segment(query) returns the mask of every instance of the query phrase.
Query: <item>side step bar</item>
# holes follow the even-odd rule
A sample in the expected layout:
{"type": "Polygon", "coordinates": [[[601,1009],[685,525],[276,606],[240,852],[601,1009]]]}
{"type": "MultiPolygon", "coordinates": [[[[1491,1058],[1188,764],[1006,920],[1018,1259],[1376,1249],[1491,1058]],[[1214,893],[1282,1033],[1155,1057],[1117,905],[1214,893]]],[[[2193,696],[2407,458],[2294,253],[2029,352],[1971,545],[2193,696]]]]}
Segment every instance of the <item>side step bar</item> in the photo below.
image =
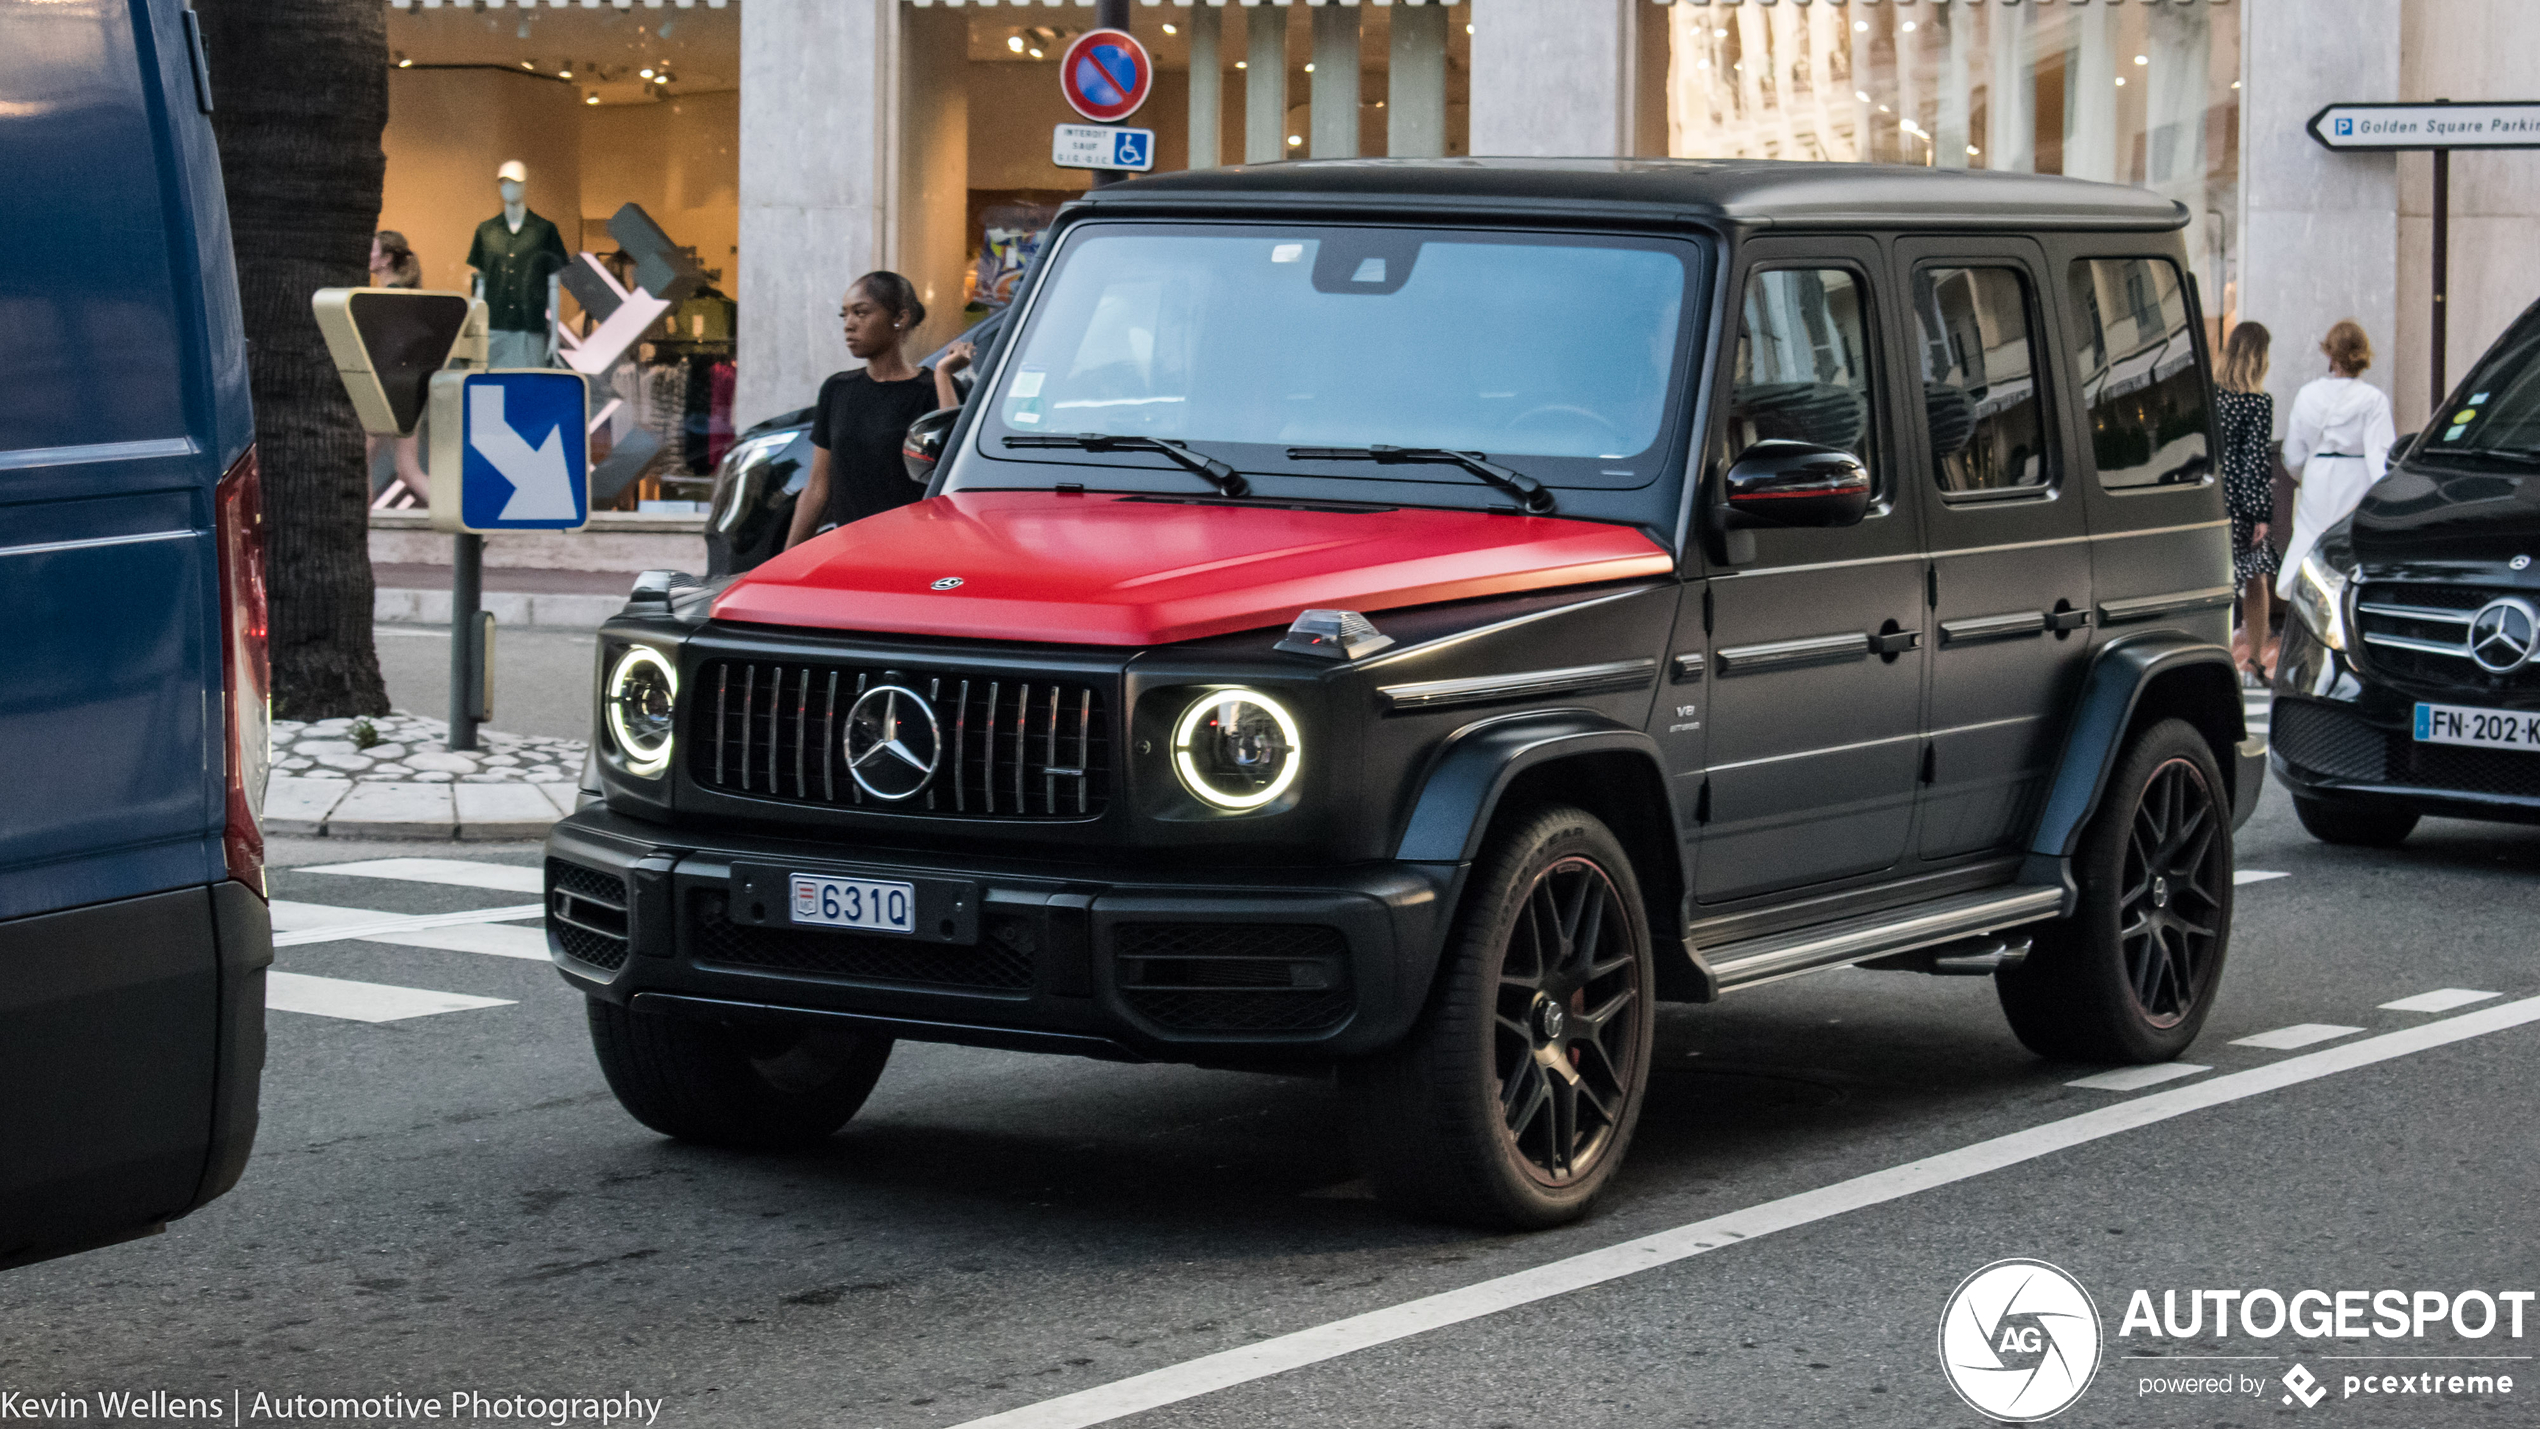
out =
{"type": "Polygon", "coordinates": [[[2062,911],[2063,889],[2018,885],[1953,896],[1901,911],[1889,910],[1786,933],[1774,934],[1700,950],[1700,961],[1708,968],[1719,992],[1760,985],[1820,969],[1913,952],[2058,915],[2062,911]]]}

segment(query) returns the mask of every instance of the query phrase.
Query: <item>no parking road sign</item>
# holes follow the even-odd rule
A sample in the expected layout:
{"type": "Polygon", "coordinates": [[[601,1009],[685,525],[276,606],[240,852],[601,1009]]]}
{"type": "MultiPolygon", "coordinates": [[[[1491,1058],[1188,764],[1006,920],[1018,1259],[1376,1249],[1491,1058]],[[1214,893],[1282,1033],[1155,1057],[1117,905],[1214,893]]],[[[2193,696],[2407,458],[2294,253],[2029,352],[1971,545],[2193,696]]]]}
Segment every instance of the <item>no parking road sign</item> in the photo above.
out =
{"type": "Polygon", "coordinates": [[[472,532],[580,529],[589,517],[586,379],[579,373],[551,368],[438,373],[431,382],[432,518],[435,530],[472,532]]]}
{"type": "Polygon", "coordinates": [[[1153,82],[1152,60],[1142,44],[1127,32],[1116,29],[1094,29],[1077,37],[1063,54],[1060,69],[1062,92],[1070,106],[1089,120],[1107,124],[1127,119],[1145,103],[1153,82]]]}

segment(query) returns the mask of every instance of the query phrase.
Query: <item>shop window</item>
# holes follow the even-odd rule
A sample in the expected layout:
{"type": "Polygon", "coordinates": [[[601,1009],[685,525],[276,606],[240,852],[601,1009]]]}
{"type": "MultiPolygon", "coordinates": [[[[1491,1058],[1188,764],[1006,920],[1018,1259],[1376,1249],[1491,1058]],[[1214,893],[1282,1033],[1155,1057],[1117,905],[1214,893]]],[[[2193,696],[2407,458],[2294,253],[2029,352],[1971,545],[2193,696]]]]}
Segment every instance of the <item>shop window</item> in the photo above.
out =
{"type": "Polygon", "coordinates": [[[2005,267],[1925,267],[1915,274],[1914,295],[1923,401],[1927,417],[1934,480],[1943,493],[1970,494],[2044,488],[2054,479],[2048,458],[2042,397],[2033,350],[2034,312],[2028,286],[2018,270],[2005,267]]]}
{"type": "Polygon", "coordinates": [[[2115,490],[2198,484],[2210,478],[2206,382],[2198,364],[2183,281],[2177,266],[2159,258],[2077,260],[2069,269],[2070,308],[2080,337],[2074,356],[2078,387],[2089,422],[2094,462],[2104,487],[2115,490]]]}
{"type": "Polygon", "coordinates": [[[1743,302],[1728,405],[1715,458],[1723,465],[1754,442],[1770,439],[1794,440],[1852,452],[1874,470],[1865,288],[1857,275],[1843,269],[1780,269],[1751,274],[1743,302]]]}

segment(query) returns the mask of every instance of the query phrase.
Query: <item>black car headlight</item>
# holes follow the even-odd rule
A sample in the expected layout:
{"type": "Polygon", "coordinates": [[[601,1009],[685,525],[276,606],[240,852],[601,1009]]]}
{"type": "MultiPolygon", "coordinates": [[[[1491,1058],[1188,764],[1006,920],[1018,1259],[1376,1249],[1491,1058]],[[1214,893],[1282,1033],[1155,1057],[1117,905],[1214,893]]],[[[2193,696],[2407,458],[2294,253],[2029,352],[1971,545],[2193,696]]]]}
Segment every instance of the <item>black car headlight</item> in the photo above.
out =
{"type": "Polygon", "coordinates": [[[664,651],[638,644],[627,649],[613,665],[602,696],[603,718],[628,774],[646,778],[657,777],[669,766],[674,738],[674,719],[678,680],[675,667],[664,651]]]}
{"type": "Polygon", "coordinates": [[[1174,725],[1171,757],[1180,780],[1193,795],[1216,808],[1239,811],[1259,808],[1279,798],[1295,783],[1302,766],[1302,742],[1298,721],[1280,701],[1256,690],[1237,688],[1208,692],[1189,705],[1174,725]]]}
{"type": "Polygon", "coordinates": [[[2316,545],[2303,559],[2292,583],[2289,603],[2295,616],[2328,648],[2343,652],[2348,644],[2344,607],[2351,574],[2333,564],[2316,545]]]}

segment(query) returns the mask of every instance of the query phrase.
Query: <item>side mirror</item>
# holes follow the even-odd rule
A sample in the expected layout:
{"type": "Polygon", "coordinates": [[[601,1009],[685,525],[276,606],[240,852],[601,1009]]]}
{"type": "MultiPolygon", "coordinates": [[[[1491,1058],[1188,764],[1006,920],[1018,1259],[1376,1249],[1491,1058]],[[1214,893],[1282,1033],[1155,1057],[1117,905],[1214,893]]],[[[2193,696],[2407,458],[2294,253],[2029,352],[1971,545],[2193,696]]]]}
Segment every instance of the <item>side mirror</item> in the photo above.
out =
{"type": "Polygon", "coordinates": [[[1843,527],[1859,523],[1867,513],[1871,497],[1871,477],[1865,465],[1850,452],[1797,441],[1772,439],[1755,442],[1741,453],[1723,477],[1720,512],[1723,529],[1770,527],[1843,527]]]}
{"type": "Polygon", "coordinates": [[[903,439],[902,458],[909,477],[915,483],[924,484],[931,481],[951,429],[961,413],[961,407],[947,407],[928,412],[913,421],[903,439]]]}

